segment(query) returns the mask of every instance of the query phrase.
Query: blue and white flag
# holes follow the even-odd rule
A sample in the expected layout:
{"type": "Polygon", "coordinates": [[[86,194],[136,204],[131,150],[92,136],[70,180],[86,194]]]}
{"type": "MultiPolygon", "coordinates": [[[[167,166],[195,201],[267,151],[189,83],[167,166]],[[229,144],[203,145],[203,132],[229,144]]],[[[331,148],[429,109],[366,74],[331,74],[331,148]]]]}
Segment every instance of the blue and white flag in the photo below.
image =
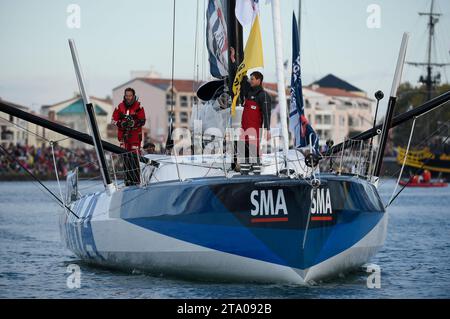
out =
{"type": "Polygon", "coordinates": [[[295,136],[294,143],[295,148],[308,146],[312,141],[312,147],[316,155],[319,151],[319,139],[316,133],[309,123],[304,113],[304,106],[302,88],[301,70],[300,63],[300,47],[298,29],[295,14],[293,14],[292,50],[292,66],[291,89],[290,91],[291,95],[289,119],[291,133],[295,136]]]}
{"type": "Polygon", "coordinates": [[[228,42],[226,21],[221,0],[209,0],[206,16],[207,21],[206,32],[206,39],[209,56],[210,70],[211,75],[216,78],[222,78],[228,75],[228,42]]]}

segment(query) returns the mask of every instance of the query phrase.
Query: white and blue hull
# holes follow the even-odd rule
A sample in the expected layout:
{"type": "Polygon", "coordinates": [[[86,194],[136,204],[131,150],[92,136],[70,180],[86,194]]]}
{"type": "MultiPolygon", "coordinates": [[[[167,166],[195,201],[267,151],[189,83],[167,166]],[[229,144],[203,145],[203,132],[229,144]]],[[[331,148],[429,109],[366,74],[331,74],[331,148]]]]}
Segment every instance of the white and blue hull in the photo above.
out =
{"type": "MultiPolygon", "coordinates": [[[[325,182],[323,187],[330,189],[332,210],[325,210],[325,201],[320,215],[313,214],[303,207],[311,207],[310,185],[289,180],[280,181],[278,177],[269,178],[265,177],[258,179],[247,177],[248,184],[240,178],[227,180],[223,178],[201,179],[187,183],[171,182],[145,187],[119,190],[109,195],[105,192],[85,196],[70,206],[80,219],[70,214],[62,215],[60,224],[63,243],[81,259],[90,263],[127,270],[136,269],[159,275],[164,274],[200,280],[293,283],[301,284],[333,276],[356,268],[367,262],[384,245],[388,217],[382,206],[374,187],[365,181],[352,177],[325,182]],[[285,194],[282,201],[274,195],[272,211],[255,215],[255,189],[264,190],[265,194],[276,194],[281,188],[285,194]],[[367,191],[369,195],[357,195],[352,188],[356,186],[367,191]],[[365,198],[370,203],[357,203],[365,198]],[[309,199],[308,206],[300,204],[309,199]],[[336,199],[343,196],[348,198],[336,199]]],[[[266,203],[271,204],[266,197],[266,203]]]]}

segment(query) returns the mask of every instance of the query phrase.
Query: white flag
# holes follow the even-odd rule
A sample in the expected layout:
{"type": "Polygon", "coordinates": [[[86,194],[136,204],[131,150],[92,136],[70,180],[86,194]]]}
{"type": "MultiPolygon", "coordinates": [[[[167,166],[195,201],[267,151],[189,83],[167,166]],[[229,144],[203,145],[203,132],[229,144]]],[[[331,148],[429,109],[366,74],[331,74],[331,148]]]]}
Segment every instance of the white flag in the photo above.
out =
{"type": "Polygon", "coordinates": [[[254,20],[256,16],[259,12],[259,0],[236,0],[236,2],[235,13],[236,17],[242,26],[246,26],[253,23],[254,20]]]}

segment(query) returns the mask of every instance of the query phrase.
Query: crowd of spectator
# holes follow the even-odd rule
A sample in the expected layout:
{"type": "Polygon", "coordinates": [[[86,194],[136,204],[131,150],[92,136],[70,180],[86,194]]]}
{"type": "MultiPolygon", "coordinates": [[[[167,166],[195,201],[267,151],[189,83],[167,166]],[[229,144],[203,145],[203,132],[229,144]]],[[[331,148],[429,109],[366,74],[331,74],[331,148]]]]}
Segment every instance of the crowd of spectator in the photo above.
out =
{"type": "MultiPolygon", "coordinates": [[[[54,175],[55,171],[52,150],[51,146],[47,145],[43,145],[40,147],[19,145],[15,145],[11,143],[5,149],[12,156],[8,156],[2,151],[0,151],[0,175],[13,174],[26,174],[25,170],[18,164],[18,162],[34,174],[37,175],[54,175]]],[[[98,172],[98,168],[96,162],[95,150],[91,149],[70,149],[64,148],[54,145],[56,164],[58,170],[59,176],[66,176],[68,172],[78,166],[80,174],[94,174],[98,172]]]]}

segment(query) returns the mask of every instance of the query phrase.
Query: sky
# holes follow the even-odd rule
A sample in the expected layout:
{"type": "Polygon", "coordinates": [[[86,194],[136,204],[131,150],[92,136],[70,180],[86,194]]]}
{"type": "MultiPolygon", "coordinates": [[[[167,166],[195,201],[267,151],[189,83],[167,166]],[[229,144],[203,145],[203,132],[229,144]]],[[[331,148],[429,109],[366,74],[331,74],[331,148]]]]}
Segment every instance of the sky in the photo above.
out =
{"type": "MultiPolygon", "coordinates": [[[[43,104],[52,104],[72,97],[78,89],[67,40],[71,38],[75,39],[89,94],[100,97],[112,95],[112,89],[130,79],[130,71],[151,69],[160,73],[164,77],[170,77],[171,67],[173,0],[39,0],[0,0],[0,98],[37,109],[43,104]],[[68,9],[71,4],[76,4],[80,9],[80,28],[70,28],[66,22],[71,14],[68,9]]],[[[301,42],[303,83],[308,84],[330,73],[334,74],[367,92],[371,97],[378,88],[389,94],[403,31],[411,35],[407,53],[407,61],[424,61],[426,55],[427,33],[427,19],[418,15],[418,11],[428,11],[432,0],[302,0],[301,42]],[[367,21],[372,13],[367,11],[372,4],[380,7],[379,28],[368,28],[367,21]]],[[[207,0],[176,0],[175,55],[174,73],[176,78],[192,79],[197,72],[201,80],[207,80],[209,75],[204,29],[207,0]],[[194,65],[196,50],[198,66],[194,65]]],[[[264,72],[266,81],[276,81],[271,5],[264,0],[260,0],[260,14],[265,67],[264,72]]],[[[450,0],[436,0],[436,11],[443,13],[436,27],[436,42],[437,62],[450,63],[450,0]]],[[[291,46],[292,12],[298,10],[298,0],[280,0],[283,32],[283,54],[285,61],[291,57],[291,46]]],[[[415,84],[423,70],[412,66],[405,66],[403,80],[415,84]]],[[[442,70],[442,82],[449,82],[450,68],[442,70]]],[[[244,38],[249,33],[245,29],[244,38]]]]}

